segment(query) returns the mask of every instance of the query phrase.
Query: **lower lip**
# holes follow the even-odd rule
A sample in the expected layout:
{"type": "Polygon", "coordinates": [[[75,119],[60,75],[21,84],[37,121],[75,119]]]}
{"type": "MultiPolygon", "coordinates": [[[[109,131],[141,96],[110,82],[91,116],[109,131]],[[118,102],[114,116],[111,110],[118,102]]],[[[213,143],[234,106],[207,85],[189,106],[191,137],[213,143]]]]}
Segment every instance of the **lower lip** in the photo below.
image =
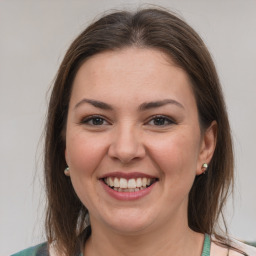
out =
{"type": "Polygon", "coordinates": [[[133,192],[119,192],[114,190],[104,183],[104,181],[101,181],[101,182],[103,185],[104,190],[112,197],[118,200],[125,200],[123,201],[136,200],[142,198],[149,194],[154,187],[157,182],[154,183],[150,186],[142,190],[137,191],[133,192]]]}

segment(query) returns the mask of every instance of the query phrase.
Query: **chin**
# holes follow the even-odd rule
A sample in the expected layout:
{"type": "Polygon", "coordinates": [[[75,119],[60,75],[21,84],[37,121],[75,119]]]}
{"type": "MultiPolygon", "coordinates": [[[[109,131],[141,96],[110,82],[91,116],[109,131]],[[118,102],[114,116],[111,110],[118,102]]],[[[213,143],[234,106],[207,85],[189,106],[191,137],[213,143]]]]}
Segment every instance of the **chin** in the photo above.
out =
{"type": "Polygon", "coordinates": [[[136,223],[132,221],[126,221],[126,223],[116,223],[110,226],[116,232],[120,234],[127,235],[136,235],[144,233],[144,231],[146,231],[150,225],[148,225],[145,223],[136,223]]]}
{"type": "Polygon", "coordinates": [[[127,210],[125,213],[116,211],[116,214],[113,214],[109,216],[108,220],[104,218],[105,225],[106,225],[113,230],[119,233],[130,235],[141,233],[151,228],[154,222],[152,216],[148,216],[147,214],[140,212],[138,214],[137,210],[136,212],[127,210]]]}

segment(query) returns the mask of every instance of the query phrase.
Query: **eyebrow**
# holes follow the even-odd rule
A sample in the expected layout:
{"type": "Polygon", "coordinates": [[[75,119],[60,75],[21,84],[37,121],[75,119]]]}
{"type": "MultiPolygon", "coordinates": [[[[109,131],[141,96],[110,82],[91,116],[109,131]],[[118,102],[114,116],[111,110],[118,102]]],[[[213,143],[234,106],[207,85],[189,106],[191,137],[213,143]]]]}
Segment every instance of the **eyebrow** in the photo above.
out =
{"type": "Polygon", "coordinates": [[[150,109],[159,107],[169,104],[173,104],[179,107],[184,109],[184,106],[179,102],[175,100],[171,99],[164,99],[164,100],[149,102],[142,103],[139,107],[139,110],[144,111],[150,109]]]}
{"type": "MultiPolygon", "coordinates": [[[[164,100],[149,102],[142,103],[138,108],[140,111],[144,111],[149,109],[156,108],[169,104],[173,104],[179,107],[184,109],[184,107],[182,104],[175,100],[171,99],[164,99],[164,100]]],[[[113,108],[111,105],[104,102],[95,100],[89,99],[84,98],[75,105],[74,109],[78,108],[81,105],[85,103],[88,103],[94,106],[94,107],[106,110],[113,110],[113,108]]]]}
{"type": "Polygon", "coordinates": [[[74,108],[75,109],[77,108],[84,103],[88,103],[94,106],[95,107],[106,110],[113,110],[113,107],[110,105],[106,103],[100,101],[89,99],[85,99],[85,98],[83,99],[76,104],[74,108]]]}

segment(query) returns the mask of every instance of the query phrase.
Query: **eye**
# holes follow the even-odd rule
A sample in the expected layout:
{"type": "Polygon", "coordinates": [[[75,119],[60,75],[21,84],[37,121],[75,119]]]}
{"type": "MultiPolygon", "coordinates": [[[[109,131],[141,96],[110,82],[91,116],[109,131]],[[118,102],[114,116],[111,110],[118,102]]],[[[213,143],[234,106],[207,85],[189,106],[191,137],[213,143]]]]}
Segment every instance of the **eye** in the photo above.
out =
{"type": "Polygon", "coordinates": [[[107,125],[110,123],[106,121],[103,117],[99,116],[91,116],[89,117],[88,117],[84,119],[83,119],[81,123],[84,124],[90,125],[93,126],[98,126],[107,125]]]}
{"type": "Polygon", "coordinates": [[[170,125],[175,123],[174,121],[169,118],[165,116],[156,116],[151,119],[150,120],[148,123],[149,125],[160,126],[165,126],[170,125]]]}

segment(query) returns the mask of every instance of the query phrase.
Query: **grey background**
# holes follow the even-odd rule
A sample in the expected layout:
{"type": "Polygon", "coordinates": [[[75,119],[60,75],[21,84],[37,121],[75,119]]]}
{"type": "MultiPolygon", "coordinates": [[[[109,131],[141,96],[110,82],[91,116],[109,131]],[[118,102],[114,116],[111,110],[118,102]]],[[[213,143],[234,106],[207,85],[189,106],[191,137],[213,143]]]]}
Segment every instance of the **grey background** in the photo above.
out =
{"type": "Polygon", "coordinates": [[[234,208],[230,199],[228,206],[227,214],[230,233],[235,237],[248,240],[256,240],[256,203],[255,199],[256,191],[255,181],[256,177],[255,166],[256,152],[255,148],[256,140],[256,72],[255,68],[256,56],[256,0],[211,0],[128,1],[100,0],[87,1],[43,0],[0,0],[0,115],[1,119],[0,132],[0,232],[0,255],[6,255],[45,240],[43,228],[44,196],[42,182],[42,139],[40,143],[44,122],[47,102],[47,94],[66,49],[78,33],[97,16],[107,9],[133,9],[144,3],[152,3],[167,7],[181,15],[189,24],[197,30],[206,43],[215,61],[223,87],[233,132],[236,158],[236,178],[234,208]]]}

